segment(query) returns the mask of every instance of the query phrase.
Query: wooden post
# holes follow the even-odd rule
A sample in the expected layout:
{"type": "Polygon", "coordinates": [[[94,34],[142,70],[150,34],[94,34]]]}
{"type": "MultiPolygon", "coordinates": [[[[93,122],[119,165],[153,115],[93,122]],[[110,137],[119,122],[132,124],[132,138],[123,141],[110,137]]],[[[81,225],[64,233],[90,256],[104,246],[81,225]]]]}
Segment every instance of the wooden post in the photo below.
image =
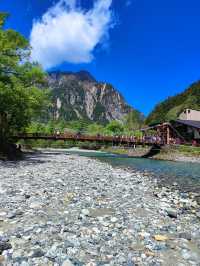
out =
{"type": "Polygon", "coordinates": [[[170,143],[170,129],[168,124],[167,127],[167,143],[165,144],[169,145],[170,143]]]}

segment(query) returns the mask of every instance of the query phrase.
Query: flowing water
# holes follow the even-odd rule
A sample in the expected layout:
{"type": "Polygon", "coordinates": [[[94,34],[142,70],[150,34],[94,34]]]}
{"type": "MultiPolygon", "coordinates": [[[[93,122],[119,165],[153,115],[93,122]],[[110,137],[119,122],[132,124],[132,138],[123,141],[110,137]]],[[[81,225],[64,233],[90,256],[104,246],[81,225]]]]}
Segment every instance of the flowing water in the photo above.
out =
{"type": "Polygon", "coordinates": [[[145,172],[151,173],[151,175],[155,177],[162,183],[166,185],[170,185],[176,182],[180,188],[184,191],[193,191],[200,192],[200,163],[180,162],[176,162],[156,160],[151,159],[135,158],[129,157],[125,155],[117,155],[109,153],[101,152],[93,152],[73,150],[69,150],[69,154],[77,154],[81,156],[84,156],[101,160],[101,161],[106,162],[110,164],[115,167],[129,168],[145,172]]]}

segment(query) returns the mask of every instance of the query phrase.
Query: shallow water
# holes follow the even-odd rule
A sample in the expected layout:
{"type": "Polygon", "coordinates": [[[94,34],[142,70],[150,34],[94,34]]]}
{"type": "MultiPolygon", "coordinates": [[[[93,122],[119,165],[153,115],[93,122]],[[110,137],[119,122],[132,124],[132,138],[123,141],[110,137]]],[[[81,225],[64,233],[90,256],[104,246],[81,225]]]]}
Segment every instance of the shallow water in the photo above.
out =
{"type": "Polygon", "coordinates": [[[141,171],[145,171],[150,172],[153,176],[157,177],[160,181],[166,184],[172,184],[176,182],[182,190],[200,191],[200,163],[181,162],[177,162],[165,161],[149,159],[137,158],[133,158],[126,156],[122,155],[118,155],[102,152],[91,152],[77,151],[73,151],[69,151],[70,154],[77,154],[81,156],[84,156],[98,159],[104,162],[111,164],[112,166],[123,167],[127,167],[141,171]]]}

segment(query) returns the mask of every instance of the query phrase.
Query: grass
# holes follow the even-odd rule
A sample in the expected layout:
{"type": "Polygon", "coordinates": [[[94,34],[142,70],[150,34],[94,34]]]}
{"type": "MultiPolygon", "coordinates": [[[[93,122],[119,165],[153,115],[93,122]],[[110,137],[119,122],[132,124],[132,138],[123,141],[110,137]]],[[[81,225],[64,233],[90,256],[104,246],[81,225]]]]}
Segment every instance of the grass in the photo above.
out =
{"type": "Polygon", "coordinates": [[[184,154],[192,156],[200,156],[200,147],[190,146],[182,145],[177,147],[177,151],[184,154]]]}

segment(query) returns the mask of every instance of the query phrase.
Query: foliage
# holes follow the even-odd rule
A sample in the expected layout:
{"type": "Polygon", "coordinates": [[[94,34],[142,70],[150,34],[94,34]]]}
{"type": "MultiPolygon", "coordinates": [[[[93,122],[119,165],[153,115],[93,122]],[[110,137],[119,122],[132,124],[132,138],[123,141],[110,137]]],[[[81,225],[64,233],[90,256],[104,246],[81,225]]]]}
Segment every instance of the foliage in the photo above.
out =
{"type": "Polygon", "coordinates": [[[92,123],[86,120],[65,121],[65,120],[56,121],[50,120],[49,122],[45,123],[33,122],[27,127],[26,132],[33,132],[31,133],[41,132],[51,134],[58,130],[59,132],[64,133],[70,133],[74,134],[79,133],[91,135],[98,135],[96,134],[105,135],[121,135],[132,136],[134,135],[138,137],[141,137],[141,133],[142,134],[140,130],[132,130],[128,128],[126,123],[122,124],[124,123],[117,121],[112,121],[108,123],[108,124],[104,126],[100,124],[94,123],[92,123]]]}
{"type": "Polygon", "coordinates": [[[76,121],[72,121],[67,123],[67,127],[73,129],[77,132],[83,133],[87,131],[86,130],[89,124],[89,122],[85,120],[80,120],[76,121]]]}
{"type": "Polygon", "coordinates": [[[144,118],[142,114],[138,111],[136,110],[134,110],[130,112],[125,118],[125,126],[126,126],[128,130],[137,130],[137,129],[141,128],[141,127],[144,123],[144,118]]]}
{"type": "Polygon", "coordinates": [[[124,127],[122,123],[118,121],[111,121],[106,127],[105,129],[108,134],[119,135],[123,134],[124,130],[124,127]]]}
{"type": "MultiPolygon", "coordinates": [[[[143,133],[139,130],[129,131],[121,122],[117,121],[112,121],[105,126],[95,123],[88,123],[88,121],[81,120],[79,121],[70,121],[72,122],[62,120],[61,122],[55,121],[50,121],[47,123],[42,123],[34,122],[26,128],[26,132],[34,133],[38,133],[40,132],[50,134],[54,134],[57,130],[61,133],[70,133],[74,134],[78,133],[92,135],[98,135],[96,134],[105,135],[109,135],[111,136],[116,135],[121,136],[119,135],[132,136],[141,137],[143,133]]],[[[45,147],[60,148],[68,148],[76,146],[81,148],[88,149],[99,149],[98,143],[70,141],[65,142],[61,141],[50,141],[38,140],[36,141],[26,141],[25,143],[30,145],[34,147],[40,147],[47,148],[45,147]]]]}
{"type": "Polygon", "coordinates": [[[48,102],[48,91],[40,89],[45,85],[44,78],[44,74],[41,68],[36,64],[32,64],[28,61],[30,54],[30,47],[27,40],[17,32],[11,29],[4,30],[4,24],[8,14],[0,13],[0,130],[0,138],[2,139],[11,132],[23,130],[30,122],[34,118],[41,113],[44,102],[48,102]]]}
{"type": "Polygon", "coordinates": [[[185,154],[191,156],[200,156],[200,147],[196,147],[190,146],[180,145],[182,146],[177,147],[177,150],[183,154],[185,154]]]}
{"type": "Polygon", "coordinates": [[[200,110],[200,81],[198,81],[190,86],[189,88],[182,93],[177,95],[173,97],[169,97],[168,99],[157,105],[147,118],[146,122],[147,124],[158,123],[172,120],[177,118],[182,111],[187,108],[195,109],[196,110],[200,110]]]}
{"type": "Polygon", "coordinates": [[[94,123],[92,124],[90,124],[87,128],[87,132],[90,136],[91,135],[103,134],[105,130],[105,128],[101,125],[94,123]]]}

